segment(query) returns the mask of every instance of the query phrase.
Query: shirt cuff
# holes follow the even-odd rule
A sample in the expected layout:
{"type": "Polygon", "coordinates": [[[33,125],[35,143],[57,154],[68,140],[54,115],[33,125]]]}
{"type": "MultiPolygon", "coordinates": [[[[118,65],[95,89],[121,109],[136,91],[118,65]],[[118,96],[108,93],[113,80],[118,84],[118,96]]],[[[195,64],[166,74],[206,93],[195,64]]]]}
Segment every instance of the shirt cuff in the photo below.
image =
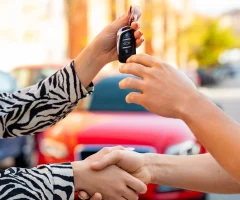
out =
{"type": "Polygon", "coordinates": [[[53,181],[54,187],[53,185],[54,193],[54,199],[60,199],[73,200],[74,198],[74,194],[75,190],[74,183],[73,171],[71,163],[69,162],[70,163],[52,164],[50,165],[52,172],[53,177],[53,181]]]}

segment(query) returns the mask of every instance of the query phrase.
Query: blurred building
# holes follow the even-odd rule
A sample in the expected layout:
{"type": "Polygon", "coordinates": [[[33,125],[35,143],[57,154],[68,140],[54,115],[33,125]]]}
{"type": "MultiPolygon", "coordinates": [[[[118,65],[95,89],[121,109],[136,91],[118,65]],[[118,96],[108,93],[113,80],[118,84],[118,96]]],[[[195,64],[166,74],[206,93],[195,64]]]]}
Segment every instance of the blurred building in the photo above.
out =
{"type": "MultiPolygon", "coordinates": [[[[179,39],[182,33],[191,21],[193,13],[189,0],[178,0],[174,2],[174,0],[33,0],[0,0],[0,52],[3,58],[2,61],[5,71],[16,65],[36,64],[49,62],[56,63],[62,63],[69,59],[73,58],[110,22],[122,14],[128,11],[130,5],[138,5],[142,7],[143,14],[141,18],[141,28],[144,33],[145,41],[141,48],[137,52],[145,52],[182,67],[187,64],[186,52],[189,50],[180,45],[179,39]]],[[[116,62],[113,66],[117,65],[116,62]]]]}
{"type": "Polygon", "coordinates": [[[178,0],[175,5],[173,1],[165,0],[151,0],[149,5],[149,0],[146,0],[145,3],[146,9],[147,9],[143,15],[143,26],[151,26],[146,24],[145,25],[144,15],[148,15],[149,21],[152,27],[146,28],[143,33],[147,32],[147,40],[151,41],[151,44],[147,44],[152,46],[145,49],[147,53],[168,61],[180,67],[182,66],[186,66],[188,61],[187,58],[187,53],[188,49],[184,49],[186,48],[180,44],[180,38],[186,28],[191,22],[193,18],[193,10],[189,0],[178,0]]]}
{"type": "Polygon", "coordinates": [[[62,62],[67,59],[66,54],[67,43],[66,36],[67,32],[66,28],[67,26],[63,2],[58,0],[7,0],[9,1],[0,0],[0,38],[1,68],[3,70],[8,71],[15,66],[20,65],[36,64],[50,62],[62,62]]]}
{"type": "Polygon", "coordinates": [[[240,9],[235,9],[237,10],[232,10],[228,12],[227,12],[220,16],[221,23],[223,27],[231,27],[236,35],[240,37],[240,28],[239,24],[240,14],[240,9]]]}
{"type": "Polygon", "coordinates": [[[110,22],[128,10],[130,5],[138,5],[142,7],[141,28],[144,34],[145,41],[141,48],[137,51],[147,53],[168,61],[179,66],[187,65],[187,53],[188,49],[184,49],[180,44],[179,39],[184,30],[191,22],[193,14],[193,10],[189,0],[178,0],[178,5],[176,6],[173,1],[169,0],[97,0],[99,1],[91,0],[68,0],[73,8],[79,8],[71,12],[71,20],[74,23],[69,23],[70,27],[69,32],[71,36],[69,38],[69,53],[70,57],[73,57],[89,42],[110,22]],[[83,26],[87,26],[87,29],[83,30],[83,26]],[[78,13],[82,13],[80,18],[78,13]]]}

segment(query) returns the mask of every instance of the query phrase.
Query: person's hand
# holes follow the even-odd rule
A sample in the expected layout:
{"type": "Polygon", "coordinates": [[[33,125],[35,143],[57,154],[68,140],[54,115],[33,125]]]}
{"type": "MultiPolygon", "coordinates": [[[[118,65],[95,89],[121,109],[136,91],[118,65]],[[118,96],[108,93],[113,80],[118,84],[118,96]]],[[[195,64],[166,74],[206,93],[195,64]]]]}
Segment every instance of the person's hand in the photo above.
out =
{"type": "MultiPolygon", "coordinates": [[[[98,160],[104,156],[105,155],[115,150],[123,150],[125,149],[121,146],[118,146],[114,147],[106,147],[102,149],[93,155],[85,159],[86,160],[90,161],[91,162],[97,161],[98,160]]],[[[91,198],[90,196],[87,192],[83,191],[81,191],[78,193],[78,197],[83,200],[88,200],[86,199],[95,200],[102,200],[102,195],[99,193],[95,193],[91,198]]]]}
{"type": "MultiPolygon", "coordinates": [[[[93,48],[97,57],[101,56],[100,57],[100,62],[104,65],[110,62],[117,60],[117,49],[116,45],[117,35],[118,30],[123,27],[128,25],[129,20],[130,16],[130,12],[128,12],[111,23],[102,30],[96,37],[90,45],[94,47],[93,48]]],[[[136,41],[136,46],[139,47],[142,43],[144,41],[143,34],[138,30],[140,26],[139,22],[133,22],[131,23],[131,27],[134,31],[135,30],[134,34],[136,41]]],[[[138,19],[141,15],[141,11],[140,7],[136,6],[133,6],[132,9],[136,10],[137,16],[138,19]]]]}
{"type": "Polygon", "coordinates": [[[120,67],[120,72],[126,74],[131,74],[141,78],[142,79],[138,79],[133,77],[128,77],[121,81],[119,85],[121,89],[133,89],[141,91],[139,92],[132,92],[126,96],[126,103],[133,103],[138,104],[144,107],[149,111],[157,114],[161,116],[175,118],[181,118],[182,114],[187,111],[187,107],[189,103],[193,103],[199,97],[199,93],[196,88],[192,81],[183,73],[166,63],[148,55],[144,54],[138,54],[130,57],[125,64],[120,67]]]}
{"type": "Polygon", "coordinates": [[[82,200],[88,200],[86,199],[95,200],[102,200],[102,195],[99,193],[95,193],[90,199],[90,196],[85,192],[79,192],[79,193],[78,197],[82,200]]]}
{"type": "Polygon", "coordinates": [[[112,166],[108,167],[103,170],[99,171],[95,171],[90,169],[90,165],[95,161],[102,158],[103,155],[108,152],[111,152],[112,148],[104,148],[103,150],[96,154],[90,157],[83,161],[73,162],[72,164],[74,173],[75,191],[85,191],[91,196],[98,192],[98,195],[104,199],[138,199],[137,193],[145,193],[147,189],[145,184],[142,182],[116,166],[112,166]]]}
{"type": "Polygon", "coordinates": [[[149,154],[142,154],[127,150],[115,150],[103,156],[103,158],[96,161],[92,163],[91,168],[94,170],[102,170],[111,165],[116,165],[140,180],[146,184],[151,183],[153,178],[152,172],[152,168],[148,155],[151,155],[149,154]]]}
{"type": "MultiPolygon", "coordinates": [[[[118,30],[124,26],[128,25],[128,22],[130,18],[130,13],[128,13],[119,18],[110,24],[98,34],[90,44],[86,48],[82,50],[79,54],[74,60],[74,67],[79,79],[80,79],[83,86],[87,88],[91,82],[101,69],[107,64],[112,61],[117,60],[117,49],[116,45],[117,41],[117,34],[118,30]]],[[[136,47],[140,46],[144,40],[143,38],[143,34],[138,30],[140,26],[138,22],[132,22],[130,27],[134,30],[134,34],[136,41],[136,47]]],[[[137,14],[135,18],[139,18],[141,14],[140,7],[133,7],[132,9],[136,10],[137,14]]]]}
{"type": "MultiPolygon", "coordinates": [[[[142,154],[127,150],[123,148],[117,147],[113,148],[115,149],[108,150],[97,159],[94,159],[94,162],[92,162],[91,168],[98,171],[102,170],[111,165],[116,165],[122,169],[126,171],[132,175],[145,183],[145,184],[152,183],[152,168],[150,164],[148,156],[150,154],[142,154]],[[110,153],[105,153],[108,151],[110,153]]],[[[79,194],[80,199],[89,199],[90,197],[86,192],[82,191],[79,194]]],[[[94,194],[99,196],[99,200],[101,200],[101,195],[99,192],[98,194],[94,194]]],[[[91,199],[92,200],[93,196],[91,199]]]]}

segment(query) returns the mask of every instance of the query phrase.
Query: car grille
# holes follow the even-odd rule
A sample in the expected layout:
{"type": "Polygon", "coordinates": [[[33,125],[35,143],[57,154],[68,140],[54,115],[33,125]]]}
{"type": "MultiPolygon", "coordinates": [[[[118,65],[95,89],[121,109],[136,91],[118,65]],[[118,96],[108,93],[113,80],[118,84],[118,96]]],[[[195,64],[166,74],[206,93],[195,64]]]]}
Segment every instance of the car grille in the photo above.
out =
{"type": "MultiPolygon", "coordinates": [[[[78,145],[80,146],[76,147],[75,154],[75,160],[83,160],[88,157],[96,153],[103,148],[106,147],[117,146],[115,145],[78,145]]],[[[140,153],[156,153],[156,149],[150,146],[134,145],[121,145],[126,148],[130,147],[135,149],[134,150],[134,151],[140,153]]]]}

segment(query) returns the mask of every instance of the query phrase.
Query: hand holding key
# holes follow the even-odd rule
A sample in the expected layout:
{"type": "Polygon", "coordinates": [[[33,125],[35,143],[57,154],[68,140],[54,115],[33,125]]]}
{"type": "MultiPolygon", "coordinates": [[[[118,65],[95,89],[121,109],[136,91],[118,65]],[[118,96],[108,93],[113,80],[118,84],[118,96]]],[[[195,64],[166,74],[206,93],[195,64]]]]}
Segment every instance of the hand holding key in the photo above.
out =
{"type": "Polygon", "coordinates": [[[117,37],[117,46],[118,58],[119,62],[124,63],[126,63],[126,60],[131,56],[135,54],[136,54],[136,41],[134,35],[134,29],[131,28],[131,26],[132,22],[136,22],[138,20],[138,16],[140,16],[141,11],[140,7],[130,7],[130,15],[128,23],[128,26],[125,26],[118,30],[117,37]]]}
{"type": "Polygon", "coordinates": [[[122,28],[123,27],[128,26],[129,20],[131,23],[131,28],[133,32],[133,36],[131,36],[136,47],[138,47],[142,44],[144,40],[143,35],[144,34],[139,31],[140,26],[139,22],[135,21],[141,16],[141,11],[139,7],[137,7],[133,6],[129,12],[120,17],[113,22],[111,23],[102,30],[96,37],[91,44],[93,50],[95,55],[97,55],[96,59],[97,59],[100,65],[103,66],[109,63],[118,59],[117,46],[117,42],[116,44],[118,30],[122,28]],[[132,10],[136,10],[133,12],[136,14],[132,15],[131,16],[132,10]]]}

